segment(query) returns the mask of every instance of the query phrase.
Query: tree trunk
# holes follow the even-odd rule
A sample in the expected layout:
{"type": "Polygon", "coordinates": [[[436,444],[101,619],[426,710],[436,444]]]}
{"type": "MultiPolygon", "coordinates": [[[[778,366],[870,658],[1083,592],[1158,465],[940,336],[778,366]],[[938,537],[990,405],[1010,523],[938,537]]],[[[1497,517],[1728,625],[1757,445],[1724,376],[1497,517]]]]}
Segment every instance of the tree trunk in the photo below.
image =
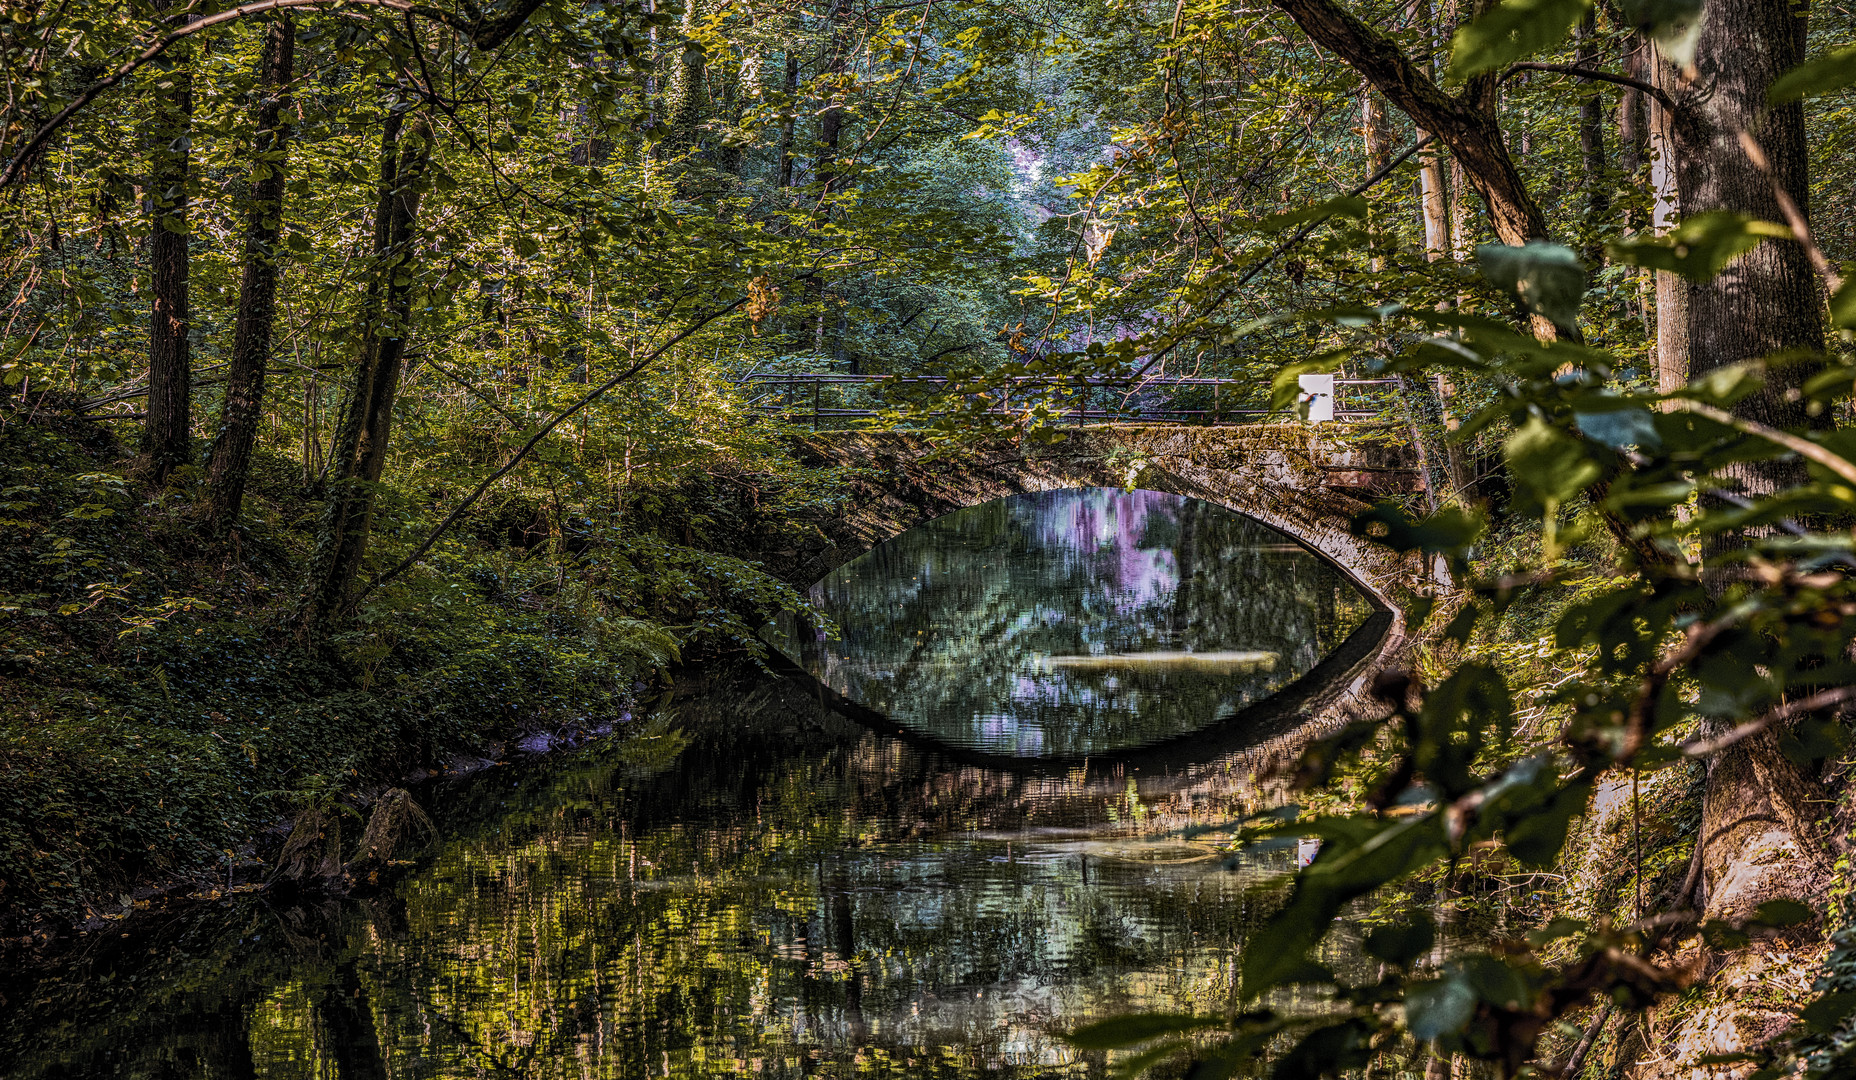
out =
{"type": "MultiPolygon", "coordinates": [[[[1604,256],[1603,244],[1598,239],[1611,205],[1608,171],[1604,141],[1604,110],[1601,91],[1595,86],[1586,86],[1581,102],[1579,134],[1586,189],[1585,229],[1587,242],[1586,258],[1594,266],[1602,265],[1604,256]]],[[[1589,10],[1577,28],[1576,62],[1582,67],[1597,68],[1595,13],[1589,10]]]]}
{"type": "MultiPolygon", "coordinates": [[[[1737,211],[1770,221],[1785,221],[1772,187],[1775,178],[1803,213],[1809,215],[1804,113],[1800,102],[1767,110],[1764,96],[1774,79],[1804,60],[1805,14],[1786,0],[1713,0],[1696,56],[1697,77],[1674,87],[1677,105],[1672,120],[1676,184],[1684,216],[1718,210],[1737,211]],[[1742,132],[1757,132],[1775,175],[1770,179],[1754,166],[1738,141],[1742,132]]],[[[1794,349],[1820,354],[1825,346],[1820,286],[1806,253],[1795,241],[1768,239],[1734,260],[1710,282],[1688,285],[1687,331],[1692,375],[1794,349]]],[[[1810,422],[1802,400],[1787,400],[1807,375],[1803,366],[1768,372],[1765,388],[1735,405],[1738,415],[1778,428],[1801,428],[1810,422]]],[[[1752,494],[1764,494],[1805,481],[1803,462],[1794,459],[1748,463],[1740,477],[1752,494]]]]}
{"type": "Polygon", "coordinates": [[[215,535],[235,525],[240,511],[263,398],[265,373],[270,361],[278,276],[286,166],[291,126],[289,87],[293,75],[294,27],[287,12],[273,15],[265,38],[264,95],[258,106],[252,156],[253,163],[238,313],[219,432],[208,458],[207,526],[215,535]]]}
{"type": "Polygon", "coordinates": [[[784,85],[787,101],[786,111],[782,121],[779,148],[777,185],[782,188],[790,188],[793,182],[793,164],[794,112],[797,106],[797,97],[799,61],[795,51],[789,46],[785,58],[785,78],[784,85]]]}
{"type": "Polygon", "coordinates": [[[150,164],[148,204],[151,227],[149,243],[152,305],[150,326],[147,410],[140,467],[149,480],[160,483],[173,468],[190,462],[191,399],[189,286],[188,187],[190,168],[190,135],[193,100],[190,57],[181,45],[169,51],[169,66],[157,83],[155,109],[150,128],[150,164]]]}
{"type": "MultiPolygon", "coordinates": [[[[1772,186],[1775,179],[1807,214],[1807,161],[1801,105],[1766,109],[1765,96],[1773,80],[1804,58],[1804,11],[1785,0],[1712,0],[1700,38],[1693,79],[1679,79],[1669,64],[1658,61],[1658,80],[1677,100],[1666,121],[1680,208],[1685,216],[1722,209],[1783,221],[1772,186]],[[1743,131],[1757,131],[1775,175],[1770,178],[1755,168],[1738,141],[1743,131]]],[[[1785,897],[1818,903],[1832,876],[1822,807],[1831,803],[1818,782],[1780,752],[1781,731],[1765,731],[1710,759],[1699,836],[1701,908],[1709,916],[1741,918],[1766,899],[1785,897]]],[[[1689,374],[1761,359],[1785,350],[1823,350],[1819,284],[1801,247],[1789,240],[1766,240],[1734,260],[1710,283],[1685,283],[1689,374]]],[[[1764,389],[1734,404],[1736,414],[1771,426],[1800,429],[1811,422],[1800,401],[1787,400],[1787,390],[1798,386],[1808,371],[1797,368],[1769,373],[1764,389]]],[[[1742,995],[1722,1007],[1689,1017],[1689,1027],[1731,1032],[1734,1045],[1710,1044],[1712,1053],[1742,1049],[1772,1017],[1762,1016],[1757,994],[1742,995]]],[[[1802,464],[1794,459],[1743,463],[1728,477],[1750,496],[1768,495],[1806,480],[1802,464]]],[[[1678,1024],[1670,1045],[1686,1049],[1697,1035],[1678,1024]]],[[[1724,979],[1754,950],[1742,950],[1725,957],[1724,979]]]]}
{"type": "MultiPolygon", "coordinates": [[[[701,0],[686,0],[682,26],[682,42],[678,56],[671,70],[665,97],[666,122],[670,130],[662,145],[666,156],[673,159],[694,154],[699,147],[698,130],[701,120],[701,91],[704,75],[704,55],[691,47],[694,31],[702,20],[701,0]]],[[[682,171],[688,172],[688,162],[682,171]]],[[[679,188],[686,186],[680,181],[679,188]]]]}
{"type": "MultiPolygon", "coordinates": [[[[1687,384],[1689,373],[1687,282],[1668,271],[1653,271],[1657,388],[1668,394],[1687,384]]],[[[1671,112],[1654,97],[1647,101],[1651,161],[1650,178],[1655,197],[1651,227],[1660,235],[1675,225],[1679,209],[1671,112]]],[[[1669,92],[1677,82],[1673,70],[1657,56],[1650,65],[1656,86],[1669,92]]],[[[1654,46],[1645,45],[1644,49],[1654,54],[1654,46]]]]}
{"type": "Polygon", "coordinates": [[[313,639],[344,606],[348,589],[365,557],[376,493],[389,446],[392,412],[402,369],[411,293],[411,247],[419,197],[417,186],[429,154],[429,125],[423,117],[416,120],[411,145],[401,146],[402,114],[390,113],[382,127],[379,199],[376,212],[374,274],[368,290],[366,321],[355,374],[339,425],[331,462],[330,485],[312,561],[305,624],[313,639]]]}
{"type": "Polygon", "coordinates": [[[840,79],[845,69],[846,51],[839,14],[842,0],[833,0],[825,16],[830,39],[826,67],[821,77],[826,84],[827,103],[820,116],[819,140],[815,164],[815,176],[821,187],[821,195],[829,195],[838,189],[837,158],[842,136],[843,111],[840,99],[840,79]]]}

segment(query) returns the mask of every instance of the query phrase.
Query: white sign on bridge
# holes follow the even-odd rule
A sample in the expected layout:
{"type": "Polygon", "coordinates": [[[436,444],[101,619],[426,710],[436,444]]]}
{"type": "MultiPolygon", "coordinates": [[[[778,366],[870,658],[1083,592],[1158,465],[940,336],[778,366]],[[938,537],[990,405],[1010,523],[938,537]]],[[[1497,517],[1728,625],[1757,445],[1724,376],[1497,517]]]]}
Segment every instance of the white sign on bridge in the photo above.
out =
{"type": "Polygon", "coordinates": [[[1311,424],[1330,423],[1334,421],[1334,406],[1335,374],[1300,374],[1298,378],[1300,411],[1307,422],[1311,424]]]}

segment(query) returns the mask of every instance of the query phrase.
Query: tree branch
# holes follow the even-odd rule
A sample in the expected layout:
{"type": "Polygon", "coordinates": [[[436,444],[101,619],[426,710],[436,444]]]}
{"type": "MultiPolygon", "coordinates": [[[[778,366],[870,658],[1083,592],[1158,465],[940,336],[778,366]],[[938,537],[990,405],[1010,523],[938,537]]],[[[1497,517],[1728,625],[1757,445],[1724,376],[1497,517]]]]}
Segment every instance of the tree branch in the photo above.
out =
{"type": "Polygon", "coordinates": [[[1812,712],[1856,698],[1856,687],[1846,686],[1824,691],[1778,707],[1719,736],[1709,739],[1697,739],[1684,743],[1680,748],[1685,756],[1704,757],[1721,751],[1776,724],[1801,714],[1812,712]]]}
{"type": "Polygon", "coordinates": [[[408,0],[257,0],[190,22],[160,37],[108,75],[84,88],[61,110],[39,127],[0,173],[0,190],[20,180],[34,154],[68,121],[95,98],[166,52],[174,44],[206,29],[264,13],[284,9],[352,5],[377,7],[434,21],[467,35],[478,49],[492,49],[511,36],[540,5],[543,0],[522,0],[514,9],[492,23],[484,24],[479,16],[466,19],[444,10],[408,0]]]}
{"type": "Polygon", "coordinates": [[[1667,92],[1648,82],[1625,75],[1620,75],[1574,65],[1542,62],[1518,62],[1509,66],[1502,75],[1503,81],[1525,71],[1539,71],[1565,74],[1588,80],[1604,82],[1635,89],[1656,99],[1662,106],[1672,111],[1677,109],[1677,103],[1667,92]]]}
{"type": "Polygon", "coordinates": [[[390,570],[378,575],[354,597],[350,604],[357,604],[373,591],[395,578],[413,566],[454,523],[497,481],[512,470],[557,426],[615,387],[638,373],[669,349],[710,323],[733,311],[748,301],[744,296],[720,308],[711,310],[629,367],[592,390],[543,425],[503,466],[486,478],[434,528],[404,560],[390,570]]]}

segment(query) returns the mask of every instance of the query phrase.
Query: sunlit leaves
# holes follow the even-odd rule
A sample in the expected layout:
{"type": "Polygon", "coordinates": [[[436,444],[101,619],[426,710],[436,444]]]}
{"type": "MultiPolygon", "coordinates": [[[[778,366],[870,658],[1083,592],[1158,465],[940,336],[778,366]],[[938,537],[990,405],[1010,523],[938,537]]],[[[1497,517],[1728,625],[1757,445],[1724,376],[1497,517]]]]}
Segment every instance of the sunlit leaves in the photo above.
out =
{"type": "Polygon", "coordinates": [[[1776,105],[1811,97],[1822,96],[1856,85],[1856,45],[1847,45],[1829,51],[1804,63],[1775,80],[1768,92],[1768,102],[1776,105]]]}
{"type": "Polygon", "coordinates": [[[1453,36],[1448,77],[1460,81],[1478,74],[1499,69],[1509,63],[1557,44],[1565,39],[1573,27],[1591,6],[1590,0],[1506,0],[1477,16],[1453,36]]]}
{"type": "Polygon", "coordinates": [[[1625,20],[1656,43],[1662,55],[1677,66],[1686,67],[1693,64],[1703,22],[1706,16],[1706,0],[1623,0],[1622,6],[1625,20]]]}
{"type": "Polygon", "coordinates": [[[1765,239],[1791,239],[1791,232],[1787,227],[1733,211],[1713,211],[1685,219],[1665,236],[1650,236],[1611,244],[1608,249],[1611,258],[1625,264],[1672,272],[1699,283],[1711,281],[1734,259],[1755,247],[1765,239]]]}
{"type": "Polygon", "coordinates": [[[1531,242],[1523,246],[1488,244],[1477,247],[1476,256],[1485,278],[1513,296],[1528,310],[1546,318],[1562,330],[1570,332],[1576,330],[1580,305],[1586,289],[1586,271],[1576,255],[1563,245],[1531,242]]]}
{"type": "Polygon", "coordinates": [[[1578,441],[1538,417],[1532,417],[1511,435],[1504,448],[1504,455],[1515,483],[1541,504],[1562,504],[1598,479],[1602,471],[1600,465],[1592,460],[1578,441]]]}

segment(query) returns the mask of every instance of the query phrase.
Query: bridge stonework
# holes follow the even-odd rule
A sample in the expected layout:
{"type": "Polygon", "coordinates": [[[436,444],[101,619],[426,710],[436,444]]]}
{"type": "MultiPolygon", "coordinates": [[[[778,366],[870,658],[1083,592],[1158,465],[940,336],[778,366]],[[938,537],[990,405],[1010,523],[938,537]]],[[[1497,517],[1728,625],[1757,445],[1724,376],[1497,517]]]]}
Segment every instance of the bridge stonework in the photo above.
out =
{"type": "Polygon", "coordinates": [[[787,572],[796,580],[817,581],[832,569],[913,526],[958,509],[1025,492],[1092,486],[1133,487],[1199,498],[1256,518],[1333,561],[1383,613],[1384,632],[1349,664],[1352,698],[1367,675],[1405,645],[1404,599],[1427,585],[1426,569],[1417,557],[1395,553],[1353,535],[1350,520],[1376,497],[1415,491],[1420,479],[1408,443],[1387,441],[1385,430],[1342,425],[1259,424],[1242,426],[1105,425],[1063,430],[1061,440],[1049,443],[999,438],[937,449],[922,433],[901,431],[816,432],[804,437],[803,453],[816,464],[852,468],[849,499],[831,519],[820,523],[823,543],[801,554],[787,572]]]}

